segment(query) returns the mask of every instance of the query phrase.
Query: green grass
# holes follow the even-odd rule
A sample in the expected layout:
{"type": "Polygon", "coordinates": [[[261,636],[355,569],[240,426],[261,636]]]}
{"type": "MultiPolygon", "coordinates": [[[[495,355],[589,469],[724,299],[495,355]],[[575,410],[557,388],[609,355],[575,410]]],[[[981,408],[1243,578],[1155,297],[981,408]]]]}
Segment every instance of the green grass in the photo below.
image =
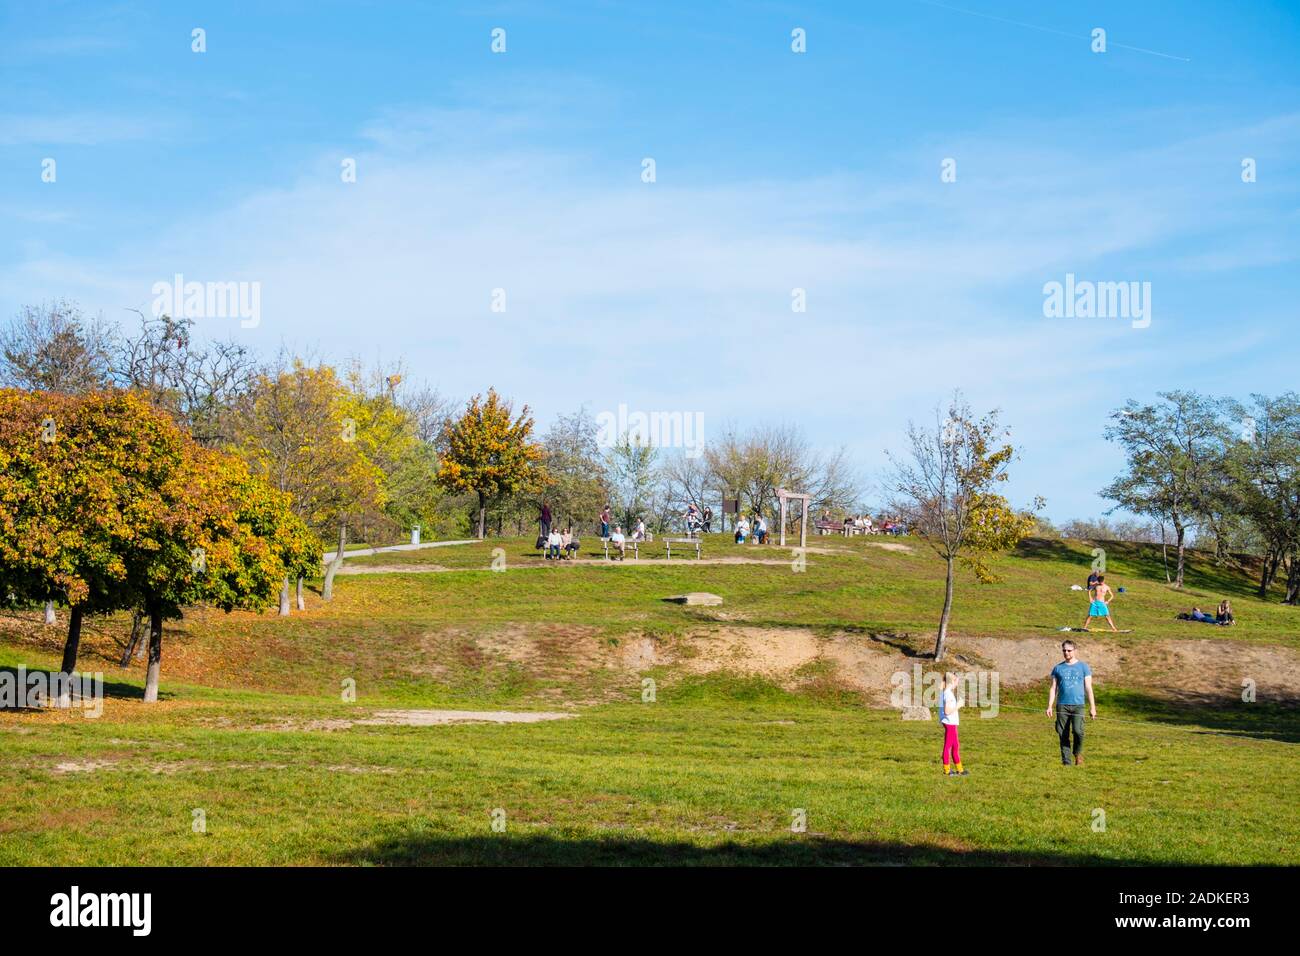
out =
{"type": "MultiPolygon", "coordinates": [[[[352,558],[349,565],[439,564],[454,571],[341,577],[331,606],[312,595],[307,612],[282,621],[269,615],[195,613],[167,628],[161,704],[140,703],[141,668],[115,668],[126,621],[95,621],[88,630],[82,668],[106,671],[110,696],[100,720],[56,712],[0,712],[0,864],[770,863],[1297,864],[1300,856],[1291,759],[1300,736],[1300,712],[1288,702],[1190,701],[1118,679],[1102,688],[1100,721],[1089,723],[1086,767],[1061,767],[1040,689],[1004,689],[995,720],[968,711],[961,727],[968,779],[939,777],[937,723],[904,720],[833,683],[813,663],[795,692],[770,679],[725,672],[702,676],[660,666],[638,675],[565,657],[575,633],[612,648],[645,635],[665,644],[730,625],[809,628],[924,648],[937,616],[941,568],[925,551],[891,552],[855,539],[811,539],[838,552],[808,555],[808,571],[758,565],[551,566],[519,540],[352,558]],[[575,719],[530,724],[304,729],[308,723],[393,707],[553,709],[578,702],[575,719]],[[527,623],[552,639],[541,662],[487,656],[480,640],[527,623]],[[689,589],[723,594],[723,608],[682,608],[659,599],[689,589]],[[342,677],[356,679],[359,702],[339,702],[342,677]],[[507,551],[507,573],[487,571],[494,546],[507,551]],[[657,679],[657,700],[641,702],[641,677],[657,679]],[[193,810],[206,813],[207,833],[192,832],[193,810]],[[493,833],[490,814],[503,808],[507,830],[493,833]],[[806,811],[807,832],[790,830],[795,810],[806,811]]],[[[1108,579],[1128,588],[1115,610],[1132,635],[1109,639],[1135,651],[1177,638],[1206,638],[1236,646],[1297,650],[1297,610],[1255,599],[1241,570],[1215,570],[1197,554],[1185,594],[1164,586],[1157,550],[1108,544],[1108,579]],[[1173,612],[1230,595],[1242,624],[1224,629],[1176,622],[1173,612]]],[[[960,584],[953,636],[1041,637],[1081,616],[1080,596],[1067,587],[1088,574],[1088,545],[1030,542],[998,564],[1003,584],[960,584]]],[[[59,638],[30,619],[0,623],[0,667],[57,667],[59,638]]],[[[760,550],[709,540],[706,556],[753,556],[760,550]]]]}

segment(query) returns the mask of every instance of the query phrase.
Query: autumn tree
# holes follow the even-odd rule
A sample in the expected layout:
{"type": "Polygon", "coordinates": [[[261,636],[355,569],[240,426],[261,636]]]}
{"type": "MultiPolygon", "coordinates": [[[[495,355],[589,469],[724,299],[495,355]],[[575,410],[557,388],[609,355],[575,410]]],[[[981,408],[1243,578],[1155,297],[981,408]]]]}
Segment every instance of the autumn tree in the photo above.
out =
{"type": "Polygon", "coordinates": [[[476,495],[478,504],[477,535],[480,540],[484,537],[488,501],[516,493],[537,490],[545,479],[543,447],[530,440],[534,423],[527,406],[516,416],[510,403],[500,398],[494,389],[489,389],[486,400],[479,394],[470,399],[463,414],[449,425],[445,439],[445,449],[437,476],[440,485],[453,492],[470,492],[476,495]]]}
{"type": "Polygon", "coordinates": [[[934,428],[909,423],[910,454],[903,458],[892,457],[891,509],[903,519],[909,530],[930,545],[945,562],[945,591],[933,659],[943,660],[954,597],[955,567],[958,562],[968,567],[983,584],[997,581],[987,562],[994,553],[1011,549],[1035,527],[1032,516],[1017,512],[995,489],[1008,478],[1007,470],[1016,453],[999,428],[996,411],[977,419],[959,394],[954,394],[945,413],[936,408],[934,428]]]}
{"type": "Polygon", "coordinates": [[[231,450],[248,463],[251,473],[290,497],[294,512],[314,531],[322,535],[337,533],[338,549],[327,570],[321,596],[330,601],[334,577],[342,563],[349,524],[380,511],[384,505],[383,470],[366,455],[373,442],[365,410],[332,367],[295,362],[277,372],[260,375],[231,413],[231,450]]]}
{"type": "Polygon", "coordinates": [[[74,396],[0,390],[0,587],[17,599],[60,599],[71,611],[61,671],[70,674],[75,667],[84,614],[144,607],[151,624],[150,663],[146,700],[156,700],[163,617],[178,615],[185,604],[206,603],[225,609],[265,607],[284,573],[301,569],[318,554],[319,543],[289,510],[287,497],[253,478],[240,460],[199,447],[166,414],[135,394],[111,391],[74,396]]]}

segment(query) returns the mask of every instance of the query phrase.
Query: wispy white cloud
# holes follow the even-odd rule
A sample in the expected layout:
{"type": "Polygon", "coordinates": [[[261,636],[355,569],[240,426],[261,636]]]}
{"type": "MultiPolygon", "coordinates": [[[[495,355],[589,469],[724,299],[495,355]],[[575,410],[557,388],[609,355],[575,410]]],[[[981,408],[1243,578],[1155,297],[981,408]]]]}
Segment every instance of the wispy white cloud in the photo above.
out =
{"type": "Polygon", "coordinates": [[[58,115],[36,114],[0,114],[0,146],[26,145],[43,146],[68,145],[98,145],[111,142],[132,141],[152,139],[168,133],[174,124],[158,117],[106,114],[99,112],[82,112],[58,115]]]}
{"type": "Polygon", "coordinates": [[[1204,200],[1206,150],[1163,149],[1155,169],[1150,154],[1125,158],[973,136],[961,145],[959,183],[940,184],[937,162],[918,157],[934,175],[890,188],[866,176],[716,183],[641,182],[635,160],[619,182],[598,157],[531,144],[528,118],[466,110],[387,113],[362,129],[363,151],[341,150],[310,163],[297,181],[200,218],[125,238],[114,257],[89,262],[35,253],[0,275],[0,294],[13,300],[69,294],[110,315],[148,304],[152,284],[180,272],[188,279],[261,281],[263,324],[250,331],[229,323],[208,328],[271,349],[284,340],[337,355],[404,357],[415,373],[458,395],[495,385],[532,403],[542,419],[578,405],[702,411],[708,420],[770,418],[802,421],[824,446],[847,441],[870,452],[901,445],[901,427],[957,384],[982,406],[1000,405],[1039,456],[1025,476],[1028,492],[1078,441],[1060,422],[1077,422],[1096,446],[1105,412],[1135,387],[1158,387],[1170,369],[1198,369],[1206,351],[1158,280],[1153,327],[1135,331],[1125,319],[1085,324],[1043,318],[1041,284],[1070,270],[1102,279],[1140,278],[1214,252],[1167,246],[1190,231],[1205,234],[1221,221],[1248,228],[1254,221],[1229,199],[1204,200]],[[347,154],[358,160],[358,183],[341,183],[338,163],[347,154]],[[791,289],[806,289],[807,312],[791,312],[791,289]],[[488,307],[497,287],[507,294],[504,315],[488,307]]]}

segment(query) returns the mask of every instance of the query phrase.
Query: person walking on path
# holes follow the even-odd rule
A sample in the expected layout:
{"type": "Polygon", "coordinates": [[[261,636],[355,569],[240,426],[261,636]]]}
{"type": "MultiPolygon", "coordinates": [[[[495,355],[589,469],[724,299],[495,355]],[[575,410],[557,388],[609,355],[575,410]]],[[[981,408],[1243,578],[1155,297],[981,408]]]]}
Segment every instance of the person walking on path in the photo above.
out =
{"type": "Polygon", "coordinates": [[[1047,714],[1049,718],[1055,717],[1055,727],[1059,741],[1062,765],[1070,765],[1072,756],[1074,766],[1083,765],[1082,753],[1084,738],[1084,702],[1086,696],[1089,715],[1093,720],[1097,718],[1091,667],[1077,658],[1073,641],[1067,640],[1062,643],[1063,660],[1052,669],[1047,714]]]}

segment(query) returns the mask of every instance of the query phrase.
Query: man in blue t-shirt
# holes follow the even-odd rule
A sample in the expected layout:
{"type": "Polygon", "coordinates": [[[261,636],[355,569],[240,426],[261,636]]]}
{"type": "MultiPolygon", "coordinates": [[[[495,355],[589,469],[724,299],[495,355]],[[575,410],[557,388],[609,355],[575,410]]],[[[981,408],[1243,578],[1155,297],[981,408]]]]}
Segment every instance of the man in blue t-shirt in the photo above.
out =
{"type": "Polygon", "coordinates": [[[1067,640],[1062,643],[1063,662],[1057,664],[1051,673],[1051,685],[1047,710],[1047,717],[1056,717],[1056,729],[1059,740],[1062,764],[1071,765],[1071,753],[1074,765],[1081,765],[1084,733],[1084,704],[1086,695],[1090,716],[1095,720],[1097,716],[1093,688],[1092,673],[1089,665],[1077,659],[1074,642],[1067,640]]]}

